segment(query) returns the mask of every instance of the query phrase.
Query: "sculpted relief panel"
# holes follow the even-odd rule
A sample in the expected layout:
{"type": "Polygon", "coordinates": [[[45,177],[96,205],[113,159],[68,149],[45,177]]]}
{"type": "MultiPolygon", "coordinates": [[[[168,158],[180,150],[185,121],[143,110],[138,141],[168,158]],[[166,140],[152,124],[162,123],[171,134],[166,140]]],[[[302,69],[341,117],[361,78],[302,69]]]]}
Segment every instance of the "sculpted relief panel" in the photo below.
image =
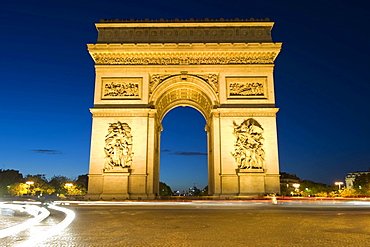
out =
{"type": "Polygon", "coordinates": [[[133,155],[132,148],[132,140],[131,129],[127,123],[122,123],[119,121],[115,123],[110,123],[108,130],[108,133],[105,138],[105,145],[104,149],[105,155],[105,160],[104,171],[107,172],[114,170],[131,167],[133,155]]]}
{"type": "Polygon", "coordinates": [[[228,98],[267,98],[267,77],[229,77],[225,79],[227,83],[228,98]]]}
{"type": "Polygon", "coordinates": [[[104,99],[140,99],[141,86],[142,82],[142,78],[102,78],[102,94],[101,98],[104,99]]]}
{"type": "Polygon", "coordinates": [[[262,135],[264,131],[260,124],[255,120],[251,118],[245,120],[239,125],[236,124],[234,120],[234,129],[233,134],[236,138],[234,146],[234,151],[230,154],[234,157],[239,169],[244,170],[261,170],[264,168],[265,154],[263,147],[263,143],[264,139],[262,135]]]}

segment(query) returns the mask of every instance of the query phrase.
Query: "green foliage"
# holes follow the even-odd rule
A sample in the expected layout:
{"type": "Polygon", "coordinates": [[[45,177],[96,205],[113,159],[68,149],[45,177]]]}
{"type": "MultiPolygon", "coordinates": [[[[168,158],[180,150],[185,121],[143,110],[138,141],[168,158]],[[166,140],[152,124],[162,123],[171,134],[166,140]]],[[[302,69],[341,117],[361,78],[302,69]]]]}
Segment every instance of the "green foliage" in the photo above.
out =
{"type": "Polygon", "coordinates": [[[361,195],[370,195],[370,173],[366,173],[356,176],[356,177],[353,183],[353,186],[357,193],[361,195]]]}
{"type": "Polygon", "coordinates": [[[72,180],[64,176],[53,176],[49,182],[43,174],[31,175],[27,175],[24,179],[18,171],[11,170],[3,171],[0,170],[0,177],[1,179],[4,173],[5,178],[0,180],[0,186],[5,186],[7,193],[14,196],[31,195],[35,196],[36,195],[49,195],[53,194],[60,195],[85,195],[87,192],[88,175],[83,175],[79,176],[77,180],[72,180]],[[10,175],[7,178],[6,175],[10,175]]]}
{"type": "Polygon", "coordinates": [[[352,189],[345,188],[339,191],[339,196],[342,197],[354,197],[358,196],[358,192],[357,194],[356,190],[352,189]]]}
{"type": "Polygon", "coordinates": [[[78,187],[78,188],[83,189],[86,191],[87,191],[88,185],[88,175],[79,175],[77,180],[75,182],[78,187]]]}
{"type": "Polygon", "coordinates": [[[53,187],[55,190],[53,194],[65,194],[67,193],[67,189],[65,188],[65,184],[67,183],[71,183],[70,179],[64,176],[53,176],[49,182],[49,185],[53,187]]]}
{"type": "Polygon", "coordinates": [[[291,185],[290,187],[289,184],[283,183],[281,183],[280,186],[280,191],[281,195],[282,195],[286,196],[284,195],[290,196],[291,194],[292,191],[293,193],[294,189],[291,185]]]}
{"type": "Polygon", "coordinates": [[[73,183],[66,183],[68,184],[64,184],[64,188],[66,192],[65,195],[85,195],[86,193],[86,189],[82,188],[80,188],[77,184],[73,183]]]}
{"type": "Polygon", "coordinates": [[[55,190],[55,188],[51,185],[48,182],[44,174],[38,174],[36,175],[27,175],[24,180],[25,180],[26,184],[28,182],[33,182],[33,184],[29,185],[29,193],[27,194],[34,195],[48,195],[52,194],[55,190]]]}
{"type": "Polygon", "coordinates": [[[63,195],[85,195],[87,192],[87,183],[88,179],[87,175],[82,175],[76,180],[72,180],[64,176],[54,176],[49,182],[49,184],[55,188],[55,192],[52,194],[63,195]]]}
{"type": "Polygon", "coordinates": [[[199,196],[208,196],[208,184],[204,189],[199,192],[199,196]]]}
{"type": "Polygon", "coordinates": [[[305,196],[314,196],[323,197],[328,196],[334,189],[335,191],[335,187],[327,185],[322,183],[318,183],[311,181],[307,180],[303,180],[300,184],[300,190],[302,191],[302,195],[305,196]]]}
{"type": "Polygon", "coordinates": [[[8,194],[8,186],[13,185],[11,184],[19,183],[23,182],[23,178],[22,174],[19,173],[19,171],[13,170],[1,170],[0,168],[0,195],[4,195],[8,194]]]}
{"type": "Polygon", "coordinates": [[[172,191],[170,187],[171,186],[169,186],[166,184],[162,182],[160,182],[159,185],[159,195],[162,196],[172,196],[172,191]]]}
{"type": "Polygon", "coordinates": [[[24,183],[13,183],[15,184],[9,185],[8,189],[8,193],[13,196],[21,196],[25,194],[28,194],[28,185],[24,183]]]}

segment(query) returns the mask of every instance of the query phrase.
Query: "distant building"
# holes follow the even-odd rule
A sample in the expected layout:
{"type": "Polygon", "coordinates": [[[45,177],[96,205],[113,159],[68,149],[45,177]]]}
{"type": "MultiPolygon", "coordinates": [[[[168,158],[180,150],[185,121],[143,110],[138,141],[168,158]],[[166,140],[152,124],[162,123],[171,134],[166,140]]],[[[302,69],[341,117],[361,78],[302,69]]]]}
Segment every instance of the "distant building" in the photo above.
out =
{"type": "Polygon", "coordinates": [[[284,195],[290,195],[294,194],[297,190],[297,187],[293,186],[301,183],[301,179],[294,174],[284,173],[286,172],[280,172],[280,186],[281,194],[284,195]]]}
{"type": "Polygon", "coordinates": [[[173,196],[187,196],[188,194],[184,191],[181,192],[178,190],[174,191],[173,192],[173,196]]]}
{"type": "Polygon", "coordinates": [[[280,172],[280,183],[283,184],[289,184],[300,183],[301,179],[294,174],[290,174],[285,172],[280,172]]]}
{"type": "Polygon", "coordinates": [[[351,189],[353,189],[353,185],[355,180],[357,176],[364,174],[370,174],[370,168],[369,171],[359,171],[352,173],[348,173],[346,177],[345,178],[346,188],[351,189]]]}
{"type": "Polygon", "coordinates": [[[194,186],[194,187],[189,188],[189,196],[195,196],[199,195],[200,191],[197,187],[194,186]]]}

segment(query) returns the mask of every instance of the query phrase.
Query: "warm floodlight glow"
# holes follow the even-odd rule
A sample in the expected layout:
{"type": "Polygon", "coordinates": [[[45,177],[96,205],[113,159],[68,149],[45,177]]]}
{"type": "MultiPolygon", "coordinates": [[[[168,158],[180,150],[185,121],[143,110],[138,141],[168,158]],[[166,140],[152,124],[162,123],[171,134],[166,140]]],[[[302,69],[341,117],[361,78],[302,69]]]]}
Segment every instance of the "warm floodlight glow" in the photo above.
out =
{"type": "Polygon", "coordinates": [[[342,185],[345,183],[341,182],[335,182],[335,185],[338,185],[338,190],[340,190],[342,185]]]}
{"type": "Polygon", "coordinates": [[[35,183],[32,181],[27,181],[26,184],[29,185],[33,185],[35,183]]]}
{"type": "Polygon", "coordinates": [[[66,183],[65,186],[70,187],[74,186],[73,185],[72,183],[66,183]]]}
{"type": "Polygon", "coordinates": [[[298,190],[300,186],[300,184],[296,183],[291,185],[296,189],[294,190],[298,190]]]}

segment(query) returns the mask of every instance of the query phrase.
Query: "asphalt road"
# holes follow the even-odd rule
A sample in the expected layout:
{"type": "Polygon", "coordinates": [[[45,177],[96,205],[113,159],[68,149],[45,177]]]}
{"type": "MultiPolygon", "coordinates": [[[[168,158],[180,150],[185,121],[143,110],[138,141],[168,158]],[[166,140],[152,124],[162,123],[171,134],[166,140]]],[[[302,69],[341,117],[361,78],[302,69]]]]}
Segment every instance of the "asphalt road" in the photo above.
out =
{"type": "MultiPolygon", "coordinates": [[[[250,203],[216,203],[210,204],[202,203],[152,204],[115,205],[82,205],[72,204],[66,207],[75,211],[77,217],[61,234],[53,236],[37,246],[213,246],[353,246],[370,246],[370,205],[339,205],[305,204],[289,203],[274,205],[267,203],[252,202],[250,203]]],[[[49,220],[60,220],[62,213],[54,213],[49,220]]]]}
{"type": "Polygon", "coordinates": [[[254,204],[220,205],[214,204],[196,203],[194,204],[157,205],[92,206],[71,205],[77,216],[75,220],[68,228],[63,236],[54,238],[47,242],[45,246],[370,246],[370,206],[322,205],[288,205],[254,204]]]}

